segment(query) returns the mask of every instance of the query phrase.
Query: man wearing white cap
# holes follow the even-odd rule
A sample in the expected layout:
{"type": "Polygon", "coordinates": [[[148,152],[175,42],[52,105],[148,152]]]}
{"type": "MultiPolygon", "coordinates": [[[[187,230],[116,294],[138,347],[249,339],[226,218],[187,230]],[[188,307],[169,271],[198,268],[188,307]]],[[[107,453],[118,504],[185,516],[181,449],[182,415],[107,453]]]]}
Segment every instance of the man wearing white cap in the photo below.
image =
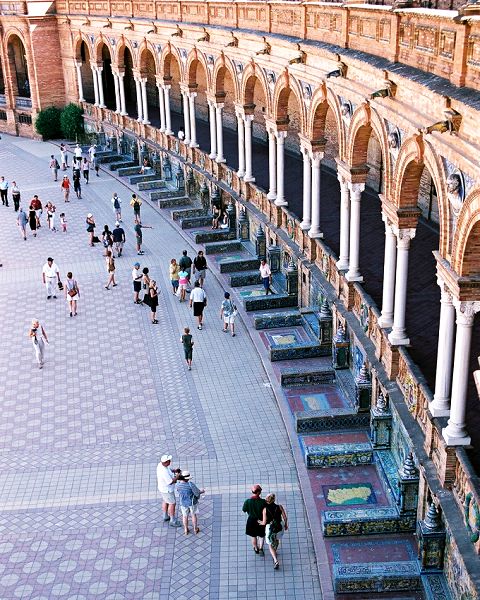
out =
{"type": "Polygon", "coordinates": [[[165,522],[170,521],[170,526],[175,527],[181,527],[181,525],[175,516],[176,501],[174,491],[178,475],[180,472],[179,468],[174,471],[170,468],[172,456],[168,454],[163,454],[157,467],[157,477],[158,489],[162,496],[162,508],[165,522]]]}

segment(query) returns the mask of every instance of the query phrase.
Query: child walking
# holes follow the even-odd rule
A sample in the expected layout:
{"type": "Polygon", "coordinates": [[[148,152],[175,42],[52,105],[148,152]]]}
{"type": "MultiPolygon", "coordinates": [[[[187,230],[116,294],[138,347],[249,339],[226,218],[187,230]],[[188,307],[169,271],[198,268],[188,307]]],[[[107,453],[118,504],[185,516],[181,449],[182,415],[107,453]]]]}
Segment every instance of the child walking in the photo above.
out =
{"type": "Polygon", "coordinates": [[[62,232],[66,233],[67,231],[67,220],[64,212],[60,213],[60,221],[62,232]]]}
{"type": "Polygon", "coordinates": [[[184,328],[184,333],[181,338],[181,342],[183,345],[186,363],[189,371],[191,370],[192,362],[193,347],[194,343],[192,339],[192,335],[190,333],[190,329],[187,327],[184,328]]]}

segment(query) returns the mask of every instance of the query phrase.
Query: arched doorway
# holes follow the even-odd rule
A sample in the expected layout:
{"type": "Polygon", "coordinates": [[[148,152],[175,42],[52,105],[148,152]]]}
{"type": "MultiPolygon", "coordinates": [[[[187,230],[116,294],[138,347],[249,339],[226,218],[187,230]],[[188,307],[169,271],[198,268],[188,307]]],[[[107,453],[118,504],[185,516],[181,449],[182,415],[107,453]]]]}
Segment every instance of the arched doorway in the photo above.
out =
{"type": "Polygon", "coordinates": [[[159,110],[159,104],[158,91],[156,79],[156,66],[155,59],[152,53],[148,48],[144,48],[140,56],[140,70],[142,78],[146,79],[146,92],[147,98],[148,120],[154,125],[158,127],[160,125],[159,110]]]}
{"type": "Polygon", "coordinates": [[[133,72],[133,59],[131,51],[127,46],[123,46],[119,51],[119,68],[124,70],[124,76],[123,80],[124,84],[125,101],[127,114],[133,118],[138,118],[137,106],[136,87],[133,72]]]}
{"type": "Polygon", "coordinates": [[[243,95],[242,102],[245,113],[253,116],[252,129],[252,147],[253,163],[254,167],[253,172],[257,185],[267,191],[269,188],[269,164],[268,135],[266,129],[266,123],[265,119],[268,114],[269,108],[266,89],[261,81],[256,74],[251,72],[246,75],[246,79],[243,88],[243,95]]]}
{"type": "Polygon", "coordinates": [[[114,78],[112,70],[112,60],[110,51],[107,45],[103,42],[101,49],[101,54],[100,56],[103,68],[102,71],[102,79],[105,105],[109,109],[116,110],[115,87],[114,78]]]}
{"type": "Polygon", "coordinates": [[[81,40],[79,44],[77,45],[76,60],[80,65],[80,72],[82,80],[83,96],[86,102],[94,104],[95,100],[93,77],[91,66],[91,58],[89,49],[85,41],[81,40]]]}
{"type": "Polygon", "coordinates": [[[208,151],[210,146],[210,138],[209,131],[204,125],[209,119],[209,107],[207,99],[207,89],[208,85],[206,69],[202,61],[195,57],[188,65],[188,85],[190,93],[197,94],[194,96],[195,120],[195,124],[191,123],[190,128],[195,127],[195,133],[196,141],[201,149],[208,151]]]}
{"type": "Polygon", "coordinates": [[[9,39],[8,44],[8,59],[12,82],[12,91],[15,98],[31,98],[31,92],[28,68],[27,59],[24,45],[20,38],[16,35],[12,35],[9,39]]]}
{"type": "Polygon", "coordinates": [[[176,56],[171,52],[164,57],[164,68],[163,68],[165,84],[170,85],[169,96],[172,130],[176,133],[181,127],[183,130],[183,124],[184,120],[183,115],[183,105],[181,91],[180,87],[181,75],[180,65],[176,56]]]}
{"type": "Polygon", "coordinates": [[[238,145],[237,141],[238,131],[238,122],[235,110],[235,104],[237,97],[233,76],[231,70],[224,64],[218,68],[215,76],[214,91],[216,101],[223,104],[222,119],[224,131],[224,153],[226,157],[228,165],[237,170],[239,165],[238,158],[238,145]]]}

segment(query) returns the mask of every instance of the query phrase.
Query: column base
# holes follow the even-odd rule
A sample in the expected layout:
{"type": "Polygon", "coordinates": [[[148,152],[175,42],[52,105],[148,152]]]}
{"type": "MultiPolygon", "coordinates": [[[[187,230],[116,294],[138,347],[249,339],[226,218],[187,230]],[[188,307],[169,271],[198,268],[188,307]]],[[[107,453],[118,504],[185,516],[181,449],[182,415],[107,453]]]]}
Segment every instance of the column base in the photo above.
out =
{"type": "Polygon", "coordinates": [[[255,177],[246,175],[244,177],[244,181],[247,182],[255,182],[255,177]]]}
{"type": "Polygon", "coordinates": [[[337,269],[341,271],[348,271],[349,267],[349,260],[347,259],[339,259],[336,263],[337,269]]]}
{"type": "Polygon", "coordinates": [[[267,199],[271,200],[275,200],[277,196],[276,192],[269,192],[267,195],[267,199]]]}
{"type": "Polygon", "coordinates": [[[85,102],[85,99],[83,98],[79,98],[79,102],[85,102]]]}
{"type": "Polygon", "coordinates": [[[146,120],[144,120],[141,122],[145,125],[150,125],[150,121],[146,120]]]}
{"type": "Polygon", "coordinates": [[[311,228],[308,232],[308,236],[313,239],[319,239],[323,238],[323,233],[318,229],[313,229],[311,228]]]}
{"type": "Polygon", "coordinates": [[[391,344],[395,346],[405,345],[409,345],[410,341],[408,337],[406,337],[406,332],[402,331],[398,332],[393,331],[388,335],[388,339],[391,344]]]}
{"type": "Polygon", "coordinates": [[[120,115],[123,116],[129,116],[127,112],[120,112],[120,115]]]}
{"type": "Polygon", "coordinates": [[[359,275],[361,274],[357,272],[349,273],[351,272],[347,272],[345,276],[346,280],[349,282],[363,282],[363,276],[359,275]]]}
{"type": "Polygon", "coordinates": [[[393,327],[393,315],[389,315],[383,316],[383,315],[378,319],[378,323],[380,327],[384,329],[388,329],[393,327]]]}
{"type": "Polygon", "coordinates": [[[168,135],[172,135],[175,133],[171,130],[165,130],[165,134],[168,135]]]}
{"type": "MultiPolygon", "coordinates": [[[[311,222],[309,221],[302,221],[300,224],[300,228],[304,231],[309,230],[311,227],[311,222]]],[[[268,199],[268,194],[267,197],[268,199]]]]}
{"type": "MultiPolygon", "coordinates": [[[[186,146],[189,146],[190,144],[190,140],[184,139],[183,142],[186,146]]],[[[182,141],[180,140],[179,140],[180,142],[182,141]]]]}
{"type": "Polygon", "coordinates": [[[288,202],[284,199],[281,199],[277,198],[274,202],[275,205],[278,206],[288,206],[288,202]]]}
{"type": "Polygon", "coordinates": [[[212,152],[212,153],[209,154],[209,158],[213,160],[216,159],[217,155],[217,154],[212,152]]]}
{"type": "Polygon", "coordinates": [[[450,403],[448,399],[444,399],[436,400],[435,397],[429,406],[429,410],[432,416],[436,418],[437,417],[450,417],[450,403]]]}
{"type": "Polygon", "coordinates": [[[239,178],[243,178],[245,174],[245,172],[243,171],[237,171],[237,175],[239,178]]]}
{"type": "Polygon", "coordinates": [[[442,430],[442,435],[445,441],[448,446],[466,446],[471,444],[471,438],[467,434],[462,432],[461,429],[455,426],[453,428],[454,431],[449,430],[450,426],[449,424],[447,427],[442,430]]]}
{"type": "Polygon", "coordinates": [[[218,164],[221,164],[226,163],[226,159],[223,157],[219,157],[217,156],[215,160],[218,164]]]}
{"type": "Polygon", "coordinates": [[[196,142],[190,142],[189,145],[189,147],[194,148],[199,147],[199,144],[196,142]]]}

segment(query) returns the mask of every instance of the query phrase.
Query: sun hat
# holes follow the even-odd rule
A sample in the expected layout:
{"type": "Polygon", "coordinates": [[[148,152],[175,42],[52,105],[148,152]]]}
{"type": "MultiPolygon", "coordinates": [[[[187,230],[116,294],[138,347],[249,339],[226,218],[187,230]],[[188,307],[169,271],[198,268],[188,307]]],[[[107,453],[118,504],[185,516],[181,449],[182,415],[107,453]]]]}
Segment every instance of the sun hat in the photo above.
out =
{"type": "Polygon", "coordinates": [[[163,454],[165,455],[162,455],[160,461],[163,463],[170,461],[171,461],[172,457],[172,455],[167,454],[163,454]]]}

